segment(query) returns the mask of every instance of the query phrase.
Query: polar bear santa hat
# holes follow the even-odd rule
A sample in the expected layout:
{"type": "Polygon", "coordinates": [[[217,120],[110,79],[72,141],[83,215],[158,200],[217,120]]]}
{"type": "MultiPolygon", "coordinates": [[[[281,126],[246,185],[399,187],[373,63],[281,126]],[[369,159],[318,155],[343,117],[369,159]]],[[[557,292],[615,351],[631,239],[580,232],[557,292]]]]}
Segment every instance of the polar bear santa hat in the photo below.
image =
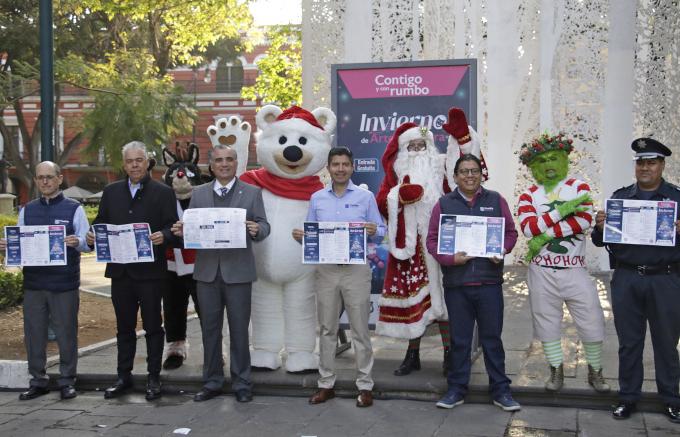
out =
{"type": "Polygon", "coordinates": [[[335,128],[336,122],[335,116],[331,110],[326,108],[320,107],[311,112],[295,105],[288,108],[279,113],[280,108],[273,105],[267,105],[260,110],[256,116],[257,125],[261,128],[271,123],[273,118],[278,127],[288,130],[311,135],[317,135],[321,134],[330,136],[335,128]]]}

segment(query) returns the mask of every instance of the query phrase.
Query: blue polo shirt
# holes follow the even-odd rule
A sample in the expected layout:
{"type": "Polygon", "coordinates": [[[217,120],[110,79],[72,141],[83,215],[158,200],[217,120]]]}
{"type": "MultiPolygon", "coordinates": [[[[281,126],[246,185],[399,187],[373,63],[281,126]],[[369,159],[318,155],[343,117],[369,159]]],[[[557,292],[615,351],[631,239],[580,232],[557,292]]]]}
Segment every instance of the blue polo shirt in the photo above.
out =
{"type": "Polygon", "coordinates": [[[380,241],[385,234],[385,226],[382,218],[379,212],[375,198],[372,192],[357,186],[350,180],[342,196],[338,197],[332,187],[332,183],[312,195],[306,220],[314,222],[322,221],[337,222],[372,222],[378,225],[376,233],[371,239],[375,241],[380,241]]]}

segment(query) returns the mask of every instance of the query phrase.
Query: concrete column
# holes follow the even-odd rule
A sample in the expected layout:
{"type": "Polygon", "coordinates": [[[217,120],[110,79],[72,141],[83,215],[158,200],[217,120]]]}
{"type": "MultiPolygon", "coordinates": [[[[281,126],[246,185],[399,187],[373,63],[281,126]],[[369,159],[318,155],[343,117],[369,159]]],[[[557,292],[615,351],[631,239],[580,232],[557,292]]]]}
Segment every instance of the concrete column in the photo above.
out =
{"type": "Polygon", "coordinates": [[[373,0],[346,0],[346,6],[343,29],[344,35],[344,57],[343,62],[348,63],[371,62],[372,38],[373,0]]]}
{"type": "MultiPolygon", "coordinates": [[[[610,2],[609,21],[608,62],[606,72],[604,98],[603,123],[600,148],[601,148],[602,170],[600,183],[602,195],[600,199],[595,199],[600,208],[604,208],[604,201],[614,190],[633,182],[633,170],[632,152],[630,148],[633,132],[633,113],[634,71],[636,14],[637,0],[618,0],[610,2]]],[[[600,257],[600,268],[609,269],[608,258],[604,252],[600,257]]]]}

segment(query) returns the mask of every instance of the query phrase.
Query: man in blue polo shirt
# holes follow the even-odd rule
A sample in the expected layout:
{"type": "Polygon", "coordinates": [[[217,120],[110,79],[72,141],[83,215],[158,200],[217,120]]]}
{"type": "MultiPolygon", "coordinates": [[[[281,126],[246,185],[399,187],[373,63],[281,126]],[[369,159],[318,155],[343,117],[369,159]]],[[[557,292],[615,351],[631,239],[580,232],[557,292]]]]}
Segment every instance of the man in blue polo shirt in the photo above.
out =
{"type": "MultiPolygon", "coordinates": [[[[356,358],[358,376],[355,382],[359,391],[356,403],[357,407],[367,407],[373,404],[372,392],[373,382],[371,375],[373,356],[368,326],[370,306],[371,272],[369,265],[326,265],[318,265],[316,273],[317,293],[317,308],[320,331],[320,353],[318,390],[309,400],[310,405],[322,403],[334,397],[335,370],[335,357],[339,317],[343,301],[349,319],[356,358]]],[[[345,147],[334,147],[329,153],[327,168],[333,181],[330,185],[312,195],[306,221],[365,222],[366,234],[380,241],[385,233],[385,227],[374,197],[371,192],[353,184],[351,178],[353,171],[352,151],[345,147]]],[[[300,242],[304,232],[300,229],[293,229],[293,237],[300,242]]]]}
{"type": "MultiPolygon", "coordinates": [[[[35,182],[42,196],[30,202],[19,213],[18,226],[31,225],[64,225],[66,230],[67,264],[63,266],[23,267],[24,300],[23,304],[24,332],[29,374],[31,375],[30,386],[27,391],[20,394],[19,400],[29,400],[48,393],[49,378],[46,373],[47,326],[50,317],[53,322],[59,348],[60,362],[60,377],[58,381],[61,399],[68,399],[76,397],[75,384],[77,361],[77,343],[80,273],[80,252],[85,252],[90,250],[86,243],[86,235],[89,226],[83,207],[76,201],[65,197],[60,189],[63,178],[59,165],[46,160],[36,167],[35,182]]],[[[0,252],[6,249],[6,241],[0,238],[0,252]]]]}

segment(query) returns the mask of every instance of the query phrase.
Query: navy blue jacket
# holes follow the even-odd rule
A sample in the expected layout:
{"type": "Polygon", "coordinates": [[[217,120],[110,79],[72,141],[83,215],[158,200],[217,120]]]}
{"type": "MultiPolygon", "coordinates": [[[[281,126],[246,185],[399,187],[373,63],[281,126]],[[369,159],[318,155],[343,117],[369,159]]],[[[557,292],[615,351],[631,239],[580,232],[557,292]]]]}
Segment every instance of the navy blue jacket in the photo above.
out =
{"type": "MultiPolygon", "coordinates": [[[[27,266],[23,268],[24,289],[39,290],[47,290],[55,292],[60,292],[78,289],[80,285],[80,253],[74,248],[67,246],[66,259],[68,264],[64,266],[27,266]]],[[[73,224],[75,213],[80,203],[72,199],[64,197],[61,192],[58,196],[48,200],[42,197],[28,203],[24,209],[24,224],[28,226],[65,225],[66,235],[75,235],[75,229],[73,224]]]]}
{"type": "MultiPolygon", "coordinates": [[[[442,264],[443,286],[446,288],[463,286],[465,284],[479,283],[488,284],[501,284],[503,280],[503,262],[496,264],[486,258],[477,257],[470,260],[463,265],[446,266],[442,264]]],[[[481,191],[473,207],[470,207],[468,201],[463,198],[457,190],[452,191],[441,198],[439,202],[442,214],[468,215],[496,217],[503,217],[500,200],[500,193],[482,188],[481,191]]]]}

